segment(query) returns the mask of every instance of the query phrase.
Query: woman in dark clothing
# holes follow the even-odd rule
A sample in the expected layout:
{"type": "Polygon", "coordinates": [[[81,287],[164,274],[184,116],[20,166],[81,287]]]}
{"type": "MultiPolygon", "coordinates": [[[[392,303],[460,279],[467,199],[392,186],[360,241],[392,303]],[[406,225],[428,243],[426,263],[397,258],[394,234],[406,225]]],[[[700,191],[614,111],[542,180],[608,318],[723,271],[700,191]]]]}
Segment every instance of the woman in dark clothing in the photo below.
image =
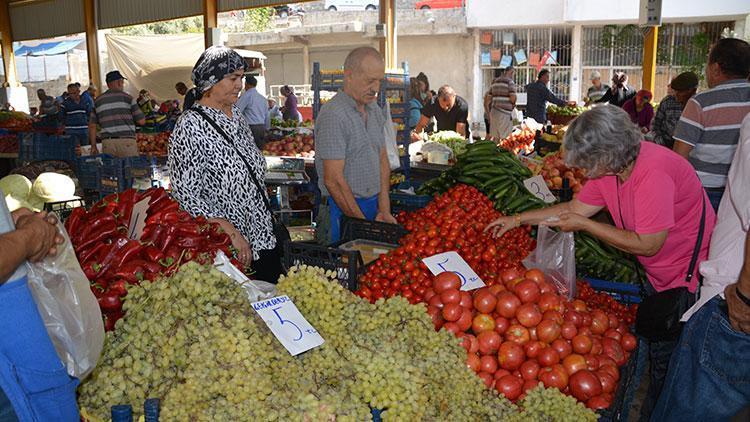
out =
{"type": "Polygon", "coordinates": [[[280,90],[280,92],[285,98],[284,106],[281,108],[283,119],[285,120],[302,121],[301,115],[298,109],[297,97],[294,93],[293,88],[285,84],[280,90]]]}

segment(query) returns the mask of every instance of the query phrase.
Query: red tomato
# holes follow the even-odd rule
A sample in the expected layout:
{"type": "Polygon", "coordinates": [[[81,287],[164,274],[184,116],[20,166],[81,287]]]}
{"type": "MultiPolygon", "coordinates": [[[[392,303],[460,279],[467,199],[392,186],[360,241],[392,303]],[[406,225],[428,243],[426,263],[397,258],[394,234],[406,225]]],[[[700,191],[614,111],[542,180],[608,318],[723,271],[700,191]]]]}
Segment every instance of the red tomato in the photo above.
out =
{"type": "Polygon", "coordinates": [[[539,341],[530,341],[524,345],[524,352],[528,358],[537,358],[542,350],[546,348],[546,344],[539,341]]]}
{"type": "Polygon", "coordinates": [[[501,316],[497,316],[495,319],[495,331],[502,335],[506,332],[510,324],[509,320],[501,316]]]}
{"type": "Polygon", "coordinates": [[[610,338],[605,337],[602,340],[603,353],[609,357],[615,362],[618,367],[623,365],[626,363],[627,359],[622,348],[620,344],[617,340],[610,338]]]}
{"type": "Polygon", "coordinates": [[[511,318],[515,317],[517,308],[521,305],[521,302],[516,295],[509,291],[503,291],[498,295],[497,299],[496,312],[502,316],[506,318],[511,318]]]}
{"type": "Polygon", "coordinates": [[[477,335],[477,339],[479,343],[479,350],[482,355],[491,354],[496,352],[500,346],[501,342],[501,337],[497,332],[493,331],[486,331],[477,335]]]}
{"type": "Polygon", "coordinates": [[[539,380],[543,382],[544,386],[548,388],[556,388],[562,391],[568,386],[569,377],[563,366],[559,364],[554,365],[541,369],[538,376],[539,380]]]}
{"type": "Polygon", "coordinates": [[[604,397],[604,394],[599,396],[593,397],[586,402],[586,407],[594,411],[599,410],[608,409],[611,405],[611,400],[604,397]]]}
{"type": "Polygon", "coordinates": [[[591,338],[587,335],[579,334],[574,337],[571,342],[572,348],[575,353],[580,354],[586,354],[590,352],[592,347],[592,342],[591,338]]]}
{"type": "Polygon", "coordinates": [[[475,316],[471,327],[473,332],[476,334],[480,334],[481,332],[486,331],[495,330],[495,319],[493,319],[491,315],[480,313],[475,316]]]}
{"type": "Polygon", "coordinates": [[[497,371],[498,367],[498,363],[497,358],[493,355],[485,355],[480,358],[480,371],[493,374],[497,371]]]}
{"type": "Polygon", "coordinates": [[[440,294],[441,301],[446,305],[451,304],[459,304],[461,300],[461,292],[457,289],[453,289],[449,289],[443,290],[440,294]]]}
{"type": "Polygon", "coordinates": [[[436,276],[433,283],[436,293],[441,293],[446,290],[450,289],[454,289],[458,290],[461,286],[461,279],[456,273],[452,272],[444,272],[436,276]]]}
{"type": "Polygon", "coordinates": [[[560,359],[559,353],[554,349],[549,347],[541,350],[538,357],[538,360],[541,365],[545,367],[549,367],[558,363],[559,363],[560,359]]]}
{"type": "Polygon", "coordinates": [[[498,353],[498,361],[501,368],[508,370],[514,370],[519,368],[525,359],[525,354],[523,348],[519,345],[510,341],[506,341],[500,345],[498,353]]]}
{"type": "Polygon", "coordinates": [[[583,369],[572,374],[569,379],[569,383],[571,394],[580,401],[585,402],[594,397],[602,394],[602,385],[597,376],[589,370],[583,369]]]}
{"type": "Polygon", "coordinates": [[[511,375],[507,375],[495,381],[495,388],[498,392],[502,394],[509,400],[514,401],[520,396],[523,391],[523,380],[511,375]]]}
{"type": "Polygon", "coordinates": [[[461,307],[462,311],[461,315],[456,322],[461,332],[466,332],[471,328],[473,320],[473,313],[471,310],[461,307]]]}
{"type": "Polygon", "coordinates": [[[551,343],[559,337],[561,333],[561,328],[559,324],[554,321],[550,319],[544,319],[537,325],[536,329],[539,340],[547,344],[551,343]]]}
{"type": "Polygon", "coordinates": [[[546,319],[555,321],[558,325],[562,325],[564,321],[562,315],[559,311],[555,310],[546,310],[548,311],[544,311],[542,318],[544,320],[546,319]]]}
{"type": "Polygon", "coordinates": [[[533,327],[540,323],[542,319],[542,315],[538,308],[535,304],[531,303],[525,303],[517,308],[516,314],[516,318],[519,320],[520,324],[528,328],[533,327]]]}
{"type": "Polygon", "coordinates": [[[488,314],[494,312],[497,304],[497,299],[494,294],[493,295],[489,289],[483,289],[474,297],[473,304],[474,308],[479,312],[488,314]]]}
{"type": "Polygon", "coordinates": [[[479,372],[481,363],[480,362],[480,358],[474,353],[469,353],[467,356],[466,366],[476,373],[478,373],[479,372]]]}
{"type": "Polygon", "coordinates": [[[592,333],[600,335],[605,333],[609,328],[609,320],[605,312],[597,309],[592,312],[591,315],[592,319],[591,328],[592,333]]]}
{"type": "Polygon", "coordinates": [[[443,326],[443,328],[447,330],[449,332],[457,336],[461,333],[459,326],[454,322],[446,322],[443,326]]]}
{"type": "Polygon", "coordinates": [[[563,339],[559,338],[552,342],[550,346],[557,351],[561,359],[563,359],[572,353],[572,348],[569,342],[563,339]]]}
{"type": "Polygon", "coordinates": [[[533,360],[528,360],[522,363],[519,369],[521,373],[524,380],[536,380],[541,367],[537,361],[532,359],[533,360]]]}
{"type": "Polygon", "coordinates": [[[559,311],[561,308],[560,297],[553,293],[544,293],[539,297],[538,305],[541,311],[545,313],[548,311],[559,311]]]}
{"type": "Polygon", "coordinates": [[[521,269],[517,268],[510,268],[512,269],[507,269],[501,272],[500,278],[503,284],[523,277],[524,275],[521,269]]]}
{"type": "Polygon", "coordinates": [[[582,355],[573,353],[569,355],[564,358],[562,363],[566,370],[569,375],[572,375],[577,372],[581,370],[587,369],[587,364],[585,359],[582,355]]]}
{"type": "Polygon", "coordinates": [[[599,379],[602,386],[602,391],[605,393],[612,393],[616,390],[617,384],[613,376],[605,370],[599,370],[595,372],[599,379]]]}
{"type": "Polygon", "coordinates": [[[505,333],[505,339],[514,342],[520,345],[522,345],[530,341],[530,335],[528,329],[518,324],[513,324],[508,327],[505,333]]]}
{"type": "Polygon", "coordinates": [[[637,339],[634,335],[629,333],[626,333],[622,335],[622,337],[621,344],[623,349],[627,352],[634,351],[637,346],[637,339]]]}
{"type": "Polygon", "coordinates": [[[522,303],[533,303],[538,301],[541,294],[538,285],[534,281],[526,279],[516,285],[514,291],[522,303]]]}
{"type": "Polygon", "coordinates": [[[622,336],[616,329],[610,328],[604,333],[604,337],[613,339],[619,342],[622,340],[622,336]]]}
{"type": "Polygon", "coordinates": [[[479,372],[478,375],[482,380],[487,388],[488,388],[492,387],[494,380],[493,375],[485,372],[479,372]]]}
{"type": "Polygon", "coordinates": [[[587,367],[588,370],[594,371],[598,369],[600,365],[599,360],[597,356],[592,354],[588,354],[584,356],[586,361],[587,367]]]}
{"type": "Polygon", "coordinates": [[[562,324],[561,329],[561,334],[562,338],[569,340],[572,340],[577,334],[577,328],[570,322],[566,322],[562,324]]]}
{"type": "Polygon", "coordinates": [[[460,291],[460,298],[461,298],[459,303],[462,307],[466,309],[473,310],[474,308],[473,303],[473,299],[470,293],[466,291],[460,291]]]}
{"type": "Polygon", "coordinates": [[[458,303],[450,303],[452,304],[447,304],[443,307],[442,311],[442,315],[445,320],[451,322],[459,321],[458,320],[461,316],[463,309],[458,303]]]}
{"type": "Polygon", "coordinates": [[[533,269],[526,271],[525,275],[524,273],[525,278],[533,281],[538,284],[545,281],[545,278],[544,273],[540,270],[536,269],[533,269]]]}

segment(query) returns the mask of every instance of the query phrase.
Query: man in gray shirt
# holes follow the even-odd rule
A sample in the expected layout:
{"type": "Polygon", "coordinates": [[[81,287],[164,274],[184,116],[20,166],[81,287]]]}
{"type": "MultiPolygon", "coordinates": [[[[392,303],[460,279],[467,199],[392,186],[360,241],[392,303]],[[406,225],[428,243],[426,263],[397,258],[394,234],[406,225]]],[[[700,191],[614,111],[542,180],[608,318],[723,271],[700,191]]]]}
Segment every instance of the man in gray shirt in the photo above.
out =
{"type": "Polygon", "coordinates": [[[390,169],[385,147],[384,127],[386,115],[376,102],[381,82],[385,78],[384,62],[378,51],[370,47],[361,47],[350,52],[344,63],[344,88],[322,107],[315,123],[316,137],[315,141],[316,151],[315,163],[321,192],[327,198],[330,209],[330,224],[331,242],[340,239],[340,224],[342,216],[393,223],[397,223],[391,213],[389,196],[390,178],[390,169]]]}

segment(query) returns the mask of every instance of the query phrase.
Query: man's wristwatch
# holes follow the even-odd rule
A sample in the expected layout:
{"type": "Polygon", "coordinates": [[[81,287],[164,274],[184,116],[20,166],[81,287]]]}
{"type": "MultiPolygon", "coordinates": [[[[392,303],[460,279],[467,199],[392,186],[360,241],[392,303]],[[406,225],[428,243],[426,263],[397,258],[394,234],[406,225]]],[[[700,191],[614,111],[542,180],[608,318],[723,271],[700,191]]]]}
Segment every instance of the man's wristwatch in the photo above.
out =
{"type": "Polygon", "coordinates": [[[738,298],[742,300],[745,304],[746,306],[750,307],[750,298],[749,298],[742,294],[742,293],[739,288],[739,284],[735,287],[735,291],[738,298]]]}

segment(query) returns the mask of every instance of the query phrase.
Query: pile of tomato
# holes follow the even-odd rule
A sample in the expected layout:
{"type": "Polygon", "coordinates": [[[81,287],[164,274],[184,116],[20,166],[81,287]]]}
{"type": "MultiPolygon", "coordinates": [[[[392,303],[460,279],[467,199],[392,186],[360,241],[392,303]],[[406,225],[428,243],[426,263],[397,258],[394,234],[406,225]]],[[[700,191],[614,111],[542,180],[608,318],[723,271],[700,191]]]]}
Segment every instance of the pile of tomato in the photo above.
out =
{"type": "Polygon", "coordinates": [[[588,282],[579,279],[576,284],[576,297],[584,301],[589,307],[606,311],[614,314],[619,319],[624,322],[631,327],[635,321],[637,310],[637,304],[624,305],[620,303],[609,294],[598,292],[592,288],[588,282]]]}
{"type": "Polygon", "coordinates": [[[424,208],[412,213],[400,213],[396,219],[410,232],[401,239],[399,247],[375,261],[360,279],[358,295],[373,302],[381,297],[403,296],[413,303],[419,303],[424,293],[432,284],[434,278],[421,259],[448,251],[456,251],[488,286],[498,283],[503,270],[520,267],[522,261],[535,246],[535,240],[529,235],[530,227],[517,228],[509,231],[500,238],[494,238],[483,230],[488,224],[502,215],[494,209],[492,201],[474,187],[459,184],[437,197],[424,208]]]}
{"type": "Polygon", "coordinates": [[[438,275],[423,297],[436,329],[445,329],[463,339],[462,344],[467,352],[467,366],[476,372],[488,388],[494,388],[510,400],[515,401],[541,382],[548,388],[555,388],[574,397],[593,410],[605,409],[611,406],[620,375],[620,367],[626,363],[630,354],[637,346],[637,340],[625,323],[612,313],[590,308],[581,299],[569,300],[560,294],[540,270],[509,269],[502,272],[500,283],[469,292],[460,290],[461,280],[455,273],[446,272],[438,275]]]}

